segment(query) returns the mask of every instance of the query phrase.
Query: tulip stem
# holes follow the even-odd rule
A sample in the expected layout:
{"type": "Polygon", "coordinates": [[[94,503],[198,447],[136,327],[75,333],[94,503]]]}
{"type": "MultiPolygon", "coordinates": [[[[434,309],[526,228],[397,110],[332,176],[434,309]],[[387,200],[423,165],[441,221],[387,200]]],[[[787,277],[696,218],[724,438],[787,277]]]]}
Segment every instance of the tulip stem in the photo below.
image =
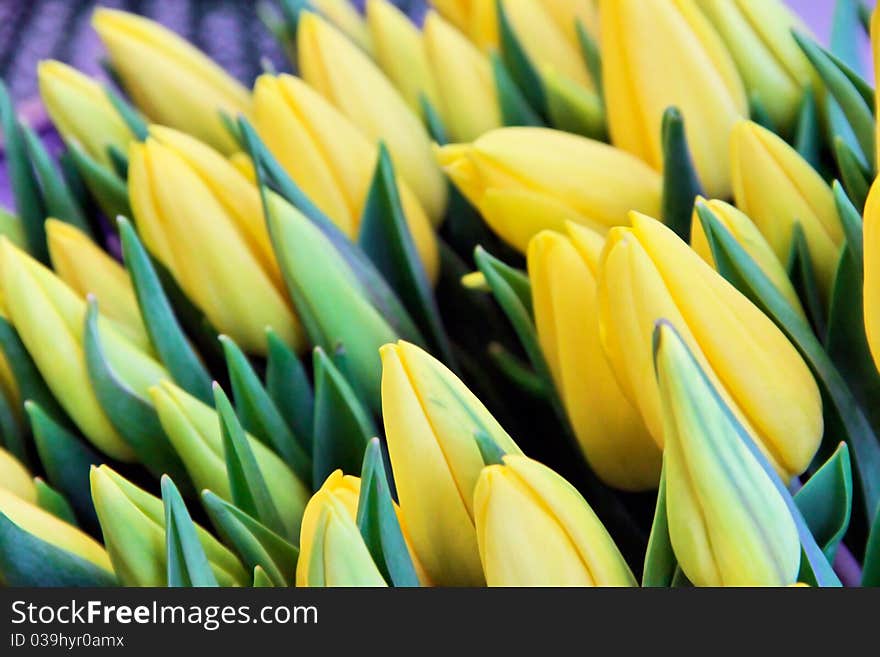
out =
{"type": "Polygon", "coordinates": [[[859,563],[847,546],[841,542],[838,548],[833,564],[833,569],[840,579],[844,587],[860,587],[862,576],[862,569],[859,563]]]}

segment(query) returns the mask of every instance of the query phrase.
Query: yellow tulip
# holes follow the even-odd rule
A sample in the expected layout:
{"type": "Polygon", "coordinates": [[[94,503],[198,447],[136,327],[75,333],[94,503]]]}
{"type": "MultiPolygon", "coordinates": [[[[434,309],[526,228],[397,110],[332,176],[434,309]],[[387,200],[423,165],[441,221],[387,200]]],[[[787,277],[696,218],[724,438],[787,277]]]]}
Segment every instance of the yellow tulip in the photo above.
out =
{"type": "MultiPolygon", "coordinates": [[[[198,489],[209,489],[221,498],[231,502],[232,496],[226,463],[220,419],[216,411],[169,381],[163,381],[149,391],[162,427],[198,489]]],[[[297,533],[308,494],[305,487],[277,454],[255,438],[248,435],[248,441],[284,527],[287,537],[293,537],[297,533]]]]}
{"type": "Polygon", "coordinates": [[[867,340],[876,367],[880,371],[880,184],[875,180],[868,195],[864,211],[863,232],[864,256],[864,273],[863,294],[864,322],[867,340]]]}
{"type": "Polygon", "coordinates": [[[77,528],[63,521],[32,503],[21,498],[3,487],[0,487],[0,512],[21,529],[54,546],[67,551],[112,574],[113,568],[107,553],[101,545],[92,538],[77,528]]]}
{"type": "Polygon", "coordinates": [[[524,253],[530,238],[543,229],[563,231],[567,221],[587,226],[603,234],[611,227],[628,223],[627,212],[632,209],[655,215],[660,213],[662,178],[642,162],[625,152],[597,141],[551,129],[518,127],[495,130],[484,135],[471,144],[446,146],[438,150],[438,159],[457,187],[480,212],[491,228],[508,243],[524,253]]]}
{"type": "MultiPolygon", "coordinates": [[[[880,80],[880,12],[875,8],[871,15],[870,28],[870,42],[872,46],[872,57],[874,66],[875,88],[880,80]]],[[[880,162],[880,123],[875,122],[875,162],[880,162]]],[[[880,99],[875,94],[875,115],[880,115],[880,99]]]]}
{"type": "Polygon", "coordinates": [[[362,537],[351,509],[352,497],[356,506],[357,498],[350,481],[343,477],[341,471],[335,471],[310,499],[304,511],[299,543],[300,549],[296,573],[296,586],[301,587],[332,587],[337,586],[382,587],[387,586],[362,537]]]}
{"type": "Polygon", "coordinates": [[[596,0],[541,0],[544,9],[553,19],[566,36],[572,45],[578,48],[580,47],[576,27],[578,20],[590,35],[597,38],[599,27],[599,18],[596,0]]]}
{"type": "Polygon", "coordinates": [[[478,399],[441,363],[414,345],[402,341],[382,346],[382,412],[389,453],[398,493],[401,512],[416,554],[433,582],[438,585],[480,585],[484,581],[474,527],[473,491],[483,463],[474,435],[478,431],[483,431],[507,453],[521,453],[518,447],[478,399]]]}
{"type": "Polygon", "coordinates": [[[124,334],[133,344],[146,353],[152,353],[153,349],[142,320],[139,308],[128,272],[115,260],[78,229],[71,224],[50,218],[45,223],[49,253],[55,273],[82,298],[92,294],[96,297],[102,314],[114,320],[124,334]]]}
{"type": "Polygon", "coordinates": [[[56,60],[47,60],[39,63],[37,70],[40,92],[44,105],[54,124],[66,142],[79,145],[90,157],[108,168],[113,166],[107,149],[112,146],[124,154],[130,141],[134,138],[131,132],[108,98],[105,91],[97,82],[73,68],[56,60]]]}
{"type": "Polygon", "coordinates": [[[662,167],[661,123],[664,110],[675,105],[683,114],[690,148],[701,182],[711,197],[728,197],[731,188],[728,139],[735,122],[748,114],[745,92],[734,63],[717,33],[692,0],[599,0],[601,42],[615,45],[602,51],[603,81],[610,133],[615,145],[636,155],[659,171],[662,167]]]}
{"type": "Polygon", "coordinates": [[[792,515],[772,481],[743,441],[741,431],[680,339],[668,324],[660,324],[656,352],[656,374],[661,396],[666,440],[664,455],[665,483],[669,537],[677,560],[688,579],[698,586],[781,586],[795,584],[801,557],[800,541],[792,515]]]}
{"type": "Polygon", "coordinates": [[[221,118],[222,112],[233,118],[250,112],[250,96],[246,89],[203,53],[172,31],[146,18],[114,9],[99,8],[93,13],[92,23],[108,52],[112,66],[119,75],[126,90],[140,109],[153,121],[189,133],[227,154],[234,152],[237,147],[221,118]]]}
{"type": "Polygon", "coordinates": [[[306,346],[303,333],[287,295],[264,222],[258,189],[220,154],[183,133],[153,126],[145,143],[132,145],[130,150],[129,194],[138,230],[147,247],[174,276],[182,289],[203,312],[216,329],[231,336],[245,351],[265,355],[267,346],[265,328],[270,325],[285,342],[300,350],[306,346]]]}
{"type": "Polygon", "coordinates": [[[747,89],[757,95],[775,125],[788,132],[794,125],[804,90],[811,84],[815,75],[809,61],[798,46],[791,33],[793,29],[808,33],[806,26],[780,0],[697,0],[698,5],[721,37],[734,60],[747,89]]]}
{"type": "MultiPolygon", "coordinates": [[[[779,259],[751,219],[735,207],[723,201],[698,199],[696,203],[703,203],[719,220],[790,304],[793,309],[806,319],[800,300],[786,271],[779,259]]],[[[695,207],[692,217],[691,236],[691,247],[709,265],[717,269],[712,252],[695,207]]]]}
{"type": "Polygon", "coordinates": [[[664,439],[661,405],[657,386],[653,384],[652,333],[656,321],[666,318],[680,333],[713,383],[781,475],[787,479],[804,471],[816,453],[823,433],[822,405],[817,385],[800,355],[774,323],[663,224],[639,213],[632,213],[632,228],[616,228],[609,234],[599,268],[600,335],[607,355],[623,391],[639,410],[654,439],[663,447],[664,439]]]}
{"type": "MultiPolygon", "coordinates": [[[[16,380],[13,374],[9,363],[4,352],[0,349],[0,390],[15,413],[18,420],[22,419],[20,413],[22,406],[21,394],[16,380]]],[[[0,283],[0,290],[2,290],[2,283],[0,283]]],[[[1,310],[0,313],[6,315],[1,310]]]]}
{"type": "Polygon", "coordinates": [[[371,141],[386,143],[399,173],[409,184],[432,221],[436,224],[442,219],[446,207],[447,193],[446,182],[431,156],[431,141],[424,126],[377,66],[334,27],[311,12],[302,12],[297,32],[298,59],[302,78],[335,106],[371,141]]]}
{"type": "Polygon", "coordinates": [[[4,449],[0,447],[0,490],[4,489],[26,502],[33,504],[37,504],[37,493],[33,478],[23,464],[14,456],[4,449]]]}
{"type": "MultiPolygon", "coordinates": [[[[256,129],[285,170],[304,192],[346,235],[355,240],[359,234],[360,223],[377,162],[378,151],[343,114],[300,79],[287,75],[274,76],[262,75],[257,79],[254,92],[254,114],[256,129]]],[[[418,201],[402,178],[398,175],[398,188],[403,209],[415,244],[430,279],[435,281],[439,270],[436,239],[430,223],[418,201]]]]}
{"type": "Polygon", "coordinates": [[[471,141],[491,130],[501,127],[503,123],[493,74],[490,62],[464,35],[435,12],[430,12],[425,19],[423,36],[429,64],[440,93],[435,107],[441,116],[443,124],[450,138],[455,141],[471,141]]]}
{"type": "MultiPolygon", "coordinates": [[[[4,239],[0,243],[0,276],[8,319],[16,329],[23,343],[54,396],[85,436],[105,453],[119,460],[132,460],[135,454],[116,432],[100,405],[92,387],[86,366],[83,348],[84,323],[87,309],[86,302],[52,272],[4,239]]],[[[161,365],[126,339],[113,320],[100,316],[98,326],[103,348],[112,368],[133,391],[144,396],[150,386],[169,376],[161,365]]]]}
{"type": "Polygon", "coordinates": [[[731,139],[730,150],[733,173],[733,188],[737,206],[753,220],[780,260],[786,261],[791,248],[794,224],[798,221],[803,229],[821,293],[827,299],[835,274],[844,237],[831,189],[821,176],[796,151],[777,135],[752,122],[742,121],[735,126],[731,139]]]}
{"type": "Polygon", "coordinates": [[[646,490],[656,487],[660,472],[661,452],[647,430],[639,414],[622,393],[602,349],[600,340],[596,282],[598,263],[604,240],[599,234],[577,225],[568,224],[569,238],[557,232],[543,231],[531,240],[528,250],[528,266],[538,338],[569,419],[583,451],[594,472],[608,485],[627,490],[646,490]]]}
{"type": "Polygon", "coordinates": [[[378,43],[374,44],[374,37],[361,15],[349,0],[309,0],[309,4],[325,18],[332,23],[365,52],[370,53],[377,47],[378,43]]]}
{"type": "MultiPolygon", "coordinates": [[[[164,507],[162,500],[133,484],[106,465],[92,467],[90,473],[91,494],[109,556],[121,584],[125,586],[147,586],[158,587],[167,585],[167,560],[164,507]]],[[[222,586],[244,586],[250,582],[250,577],[234,554],[200,526],[196,525],[196,533],[218,583],[222,586]]]]}
{"type": "Polygon", "coordinates": [[[374,41],[375,59],[387,77],[394,85],[414,113],[423,116],[423,109],[421,100],[423,95],[436,109],[439,104],[439,96],[421,34],[408,16],[388,0],[368,0],[366,7],[367,24],[374,41]]]}
{"type": "Polygon", "coordinates": [[[604,526],[577,490],[551,469],[522,455],[505,455],[502,465],[490,465],[482,470],[474,492],[475,521],[481,559],[488,586],[635,586],[636,582],[629,568],[604,526]]]}

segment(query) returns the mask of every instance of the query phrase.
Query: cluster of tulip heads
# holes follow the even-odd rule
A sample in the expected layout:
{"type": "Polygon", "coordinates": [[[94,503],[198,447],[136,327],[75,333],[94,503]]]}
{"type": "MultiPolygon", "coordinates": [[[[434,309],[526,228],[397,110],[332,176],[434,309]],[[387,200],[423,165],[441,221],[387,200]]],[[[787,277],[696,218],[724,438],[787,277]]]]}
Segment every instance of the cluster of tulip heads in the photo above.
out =
{"type": "Polygon", "coordinates": [[[363,14],[345,0],[285,0],[260,16],[289,56],[295,75],[266,70],[248,90],[185,40],[147,18],[101,8],[93,16],[115,85],[103,84],[55,60],[38,65],[40,95],[66,147],[56,164],[0,87],[0,118],[16,209],[0,217],[0,582],[11,585],[266,586],[580,585],[585,586],[880,585],[880,215],[875,94],[850,46],[873,26],[856,3],[840,3],[830,50],[822,47],[778,0],[436,0],[420,26],[386,0],[368,0],[363,14]]]}

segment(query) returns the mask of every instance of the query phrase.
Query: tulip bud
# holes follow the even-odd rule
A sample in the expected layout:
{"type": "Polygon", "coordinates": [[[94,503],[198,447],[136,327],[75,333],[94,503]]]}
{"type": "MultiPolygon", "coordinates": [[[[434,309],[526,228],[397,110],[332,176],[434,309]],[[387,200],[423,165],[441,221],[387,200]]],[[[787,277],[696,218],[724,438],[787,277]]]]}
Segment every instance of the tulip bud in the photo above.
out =
{"type": "Polygon", "coordinates": [[[640,410],[646,424],[661,448],[665,442],[658,386],[652,384],[653,368],[651,348],[653,327],[656,321],[666,319],[677,329],[716,388],[778,472],[786,479],[804,471],[817,451],[823,432],[822,405],[815,379],[795,348],[768,317],[714,270],[661,222],[632,212],[632,228],[616,228],[609,234],[599,268],[600,334],[606,354],[625,394],[640,410]]]}
{"type": "Polygon", "coordinates": [[[4,489],[28,503],[37,504],[37,493],[33,478],[23,464],[14,456],[4,449],[0,447],[0,490],[4,489]]]}
{"type": "MultiPolygon", "coordinates": [[[[754,223],[744,213],[728,203],[718,200],[697,199],[697,203],[703,203],[731,234],[786,299],[794,310],[805,317],[799,298],[790,279],[781,262],[754,223]]],[[[717,270],[712,252],[704,231],[695,206],[692,216],[691,235],[691,248],[708,264],[717,270]]]]}
{"type": "Polygon", "coordinates": [[[108,572],[113,572],[111,561],[103,547],[92,538],[77,528],[63,521],[27,500],[23,499],[0,485],[0,514],[4,515],[13,523],[23,530],[52,545],[72,553],[108,572]]]}
{"type": "Polygon", "coordinates": [[[220,116],[224,113],[231,117],[250,113],[250,97],[246,89],[203,53],[170,30],[146,18],[114,9],[99,8],[93,13],[92,23],[108,52],[112,66],[135,103],[153,121],[189,133],[228,155],[238,149],[220,116]]]}
{"type": "Polygon", "coordinates": [[[864,211],[863,233],[864,267],[863,299],[865,332],[870,350],[876,367],[880,372],[880,184],[875,180],[868,195],[864,211]]]}
{"type": "Polygon", "coordinates": [[[799,568],[801,552],[797,529],[788,508],[768,475],[743,441],[749,439],[725,406],[683,341],[668,323],[658,325],[655,350],[656,374],[662,402],[665,443],[664,458],[666,503],[669,537],[676,557],[687,579],[699,586],[780,586],[795,583],[799,568]]]}
{"type": "Polygon", "coordinates": [[[684,117],[688,141],[700,180],[711,197],[728,197],[731,187],[730,163],[727,156],[729,135],[736,121],[748,113],[746,95],[734,63],[720,38],[692,0],[600,0],[600,30],[603,43],[615,46],[603,50],[602,64],[604,89],[610,133],[615,145],[638,156],[657,170],[662,169],[663,159],[661,128],[663,112],[670,106],[678,107],[684,117]]]}
{"type": "MultiPolygon", "coordinates": [[[[119,460],[131,460],[135,455],[114,429],[97,400],[88,375],[83,348],[83,337],[87,303],[51,271],[3,239],[0,243],[0,278],[7,315],[52,393],[85,436],[104,452],[119,460]]],[[[112,368],[133,391],[144,396],[148,387],[170,376],[161,365],[126,339],[113,321],[101,316],[98,321],[101,342],[112,368]]]]}
{"type": "Polygon", "coordinates": [[[438,585],[478,585],[484,582],[474,526],[473,490],[484,463],[474,436],[477,431],[484,432],[507,453],[519,454],[520,450],[480,401],[441,363],[414,345],[401,341],[382,346],[382,412],[390,457],[402,513],[414,550],[432,581],[438,585]]]}
{"type": "Polygon", "coordinates": [[[174,276],[182,289],[203,312],[218,331],[228,334],[246,351],[264,355],[267,349],[265,328],[270,325],[278,336],[299,350],[305,346],[302,330],[290,304],[263,220],[258,189],[220,154],[183,133],[153,126],[146,143],[132,145],[130,151],[129,192],[137,226],[146,246],[174,276]]]}
{"type": "Polygon", "coordinates": [[[361,15],[349,0],[309,0],[309,4],[336,27],[340,30],[354,43],[367,53],[371,53],[378,44],[374,44],[373,36],[361,15]]]}
{"type": "Polygon", "coordinates": [[[115,260],[72,224],[49,218],[45,223],[48,246],[53,268],[60,279],[66,283],[82,298],[92,293],[96,298],[103,315],[113,320],[129,341],[145,353],[152,353],[153,349],[142,320],[137,301],[128,272],[115,260]]]}
{"type": "Polygon", "coordinates": [[[424,23],[424,42],[430,67],[440,93],[439,98],[435,106],[440,113],[445,127],[453,141],[471,141],[491,130],[501,127],[503,123],[492,69],[489,61],[464,35],[434,12],[429,12],[424,23]]]}
{"type": "Polygon", "coordinates": [[[134,138],[129,128],[113,106],[102,87],[92,79],[67,65],[55,60],[47,60],[39,63],[37,70],[40,92],[44,105],[54,124],[66,142],[80,145],[89,156],[106,167],[113,167],[108,150],[111,146],[125,154],[129,142],[134,138]]]}
{"type": "Polygon", "coordinates": [[[299,20],[297,38],[298,56],[302,78],[348,117],[370,141],[377,143],[381,140],[387,145],[397,169],[410,186],[433,222],[438,224],[445,212],[447,191],[445,180],[431,157],[431,141],[425,128],[388,80],[370,59],[332,26],[313,13],[303,11],[299,20]]]}
{"type": "Polygon", "coordinates": [[[421,33],[405,13],[388,0],[368,0],[366,7],[367,24],[374,41],[375,59],[387,77],[392,82],[412,111],[419,115],[423,115],[422,97],[429,101],[434,108],[439,106],[439,98],[433,75],[431,71],[421,33]]]}
{"type": "Polygon", "coordinates": [[[804,91],[811,83],[814,76],[812,66],[792,36],[792,30],[806,31],[806,27],[780,0],[697,0],[699,6],[723,40],[734,61],[747,89],[758,97],[775,125],[787,131],[794,126],[804,91]]]}
{"type": "MultiPolygon", "coordinates": [[[[92,467],[90,472],[91,494],[109,556],[117,575],[124,586],[165,586],[167,582],[167,564],[164,508],[161,500],[136,486],[107,466],[92,467]]],[[[221,586],[245,586],[251,579],[236,556],[206,531],[197,524],[196,531],[215,577],[221,586]]]]}
{"type": "Polygon", "coordinates": [[[604,238],[586,228],[568,224],[569,238],[552,231],[542,231],[530,241],[528,252],[528,266],[538,338],[555,384],[579,443],[593,471],[608,485],[627,490],[646,490],[656,487],[660,473],[661,453],[637,411],[623,395],[603,351],[600,342],[596,275],[604,238]]]}
{"type": "Polygon", "coordinates": [[[466,145],[451,145],[439,149],[438,158],[447,173],[459,189],[480,212],[492,229],[511,245],[524,252],[530,238],[544,228],[564,232],[567,221],[587,226],[603,234],[612,226],[628,224],[628,210],[635,208],[642,212],[659,214],[662,182],[658,174],[629,154],[600,142],[556,130],[517,127],[495,130],[466,145]]]}
{"type": "Polygon", "coordinates": [[[733,188],[737,206],[753,220],[780,260],[784,261],[788,258],[791,247],[795,221],[802,226],[822,294],[827,299],[836,270],[844,237],[831,189],[821,176],[786,142],[770,131],[752,122],[742,121],[735,126],[730,143],[730,152],[733,171],[733,188]]]}
{"type": "MultiPolygon", "coordinates": [[[[378,158],[378,149],[337,109],[300,79],[287,75],[274,76],[262,75],[257,80],[254,91],[254,116],[256,129],[280,164],[303,191],[347,236],[356,241],[360,231],[360,224],[378,158]]],[[[439,268],[436,240],[430,221],[415,196],[402,178],[398,176],[398,188],[403,209],[416,247],[430,279],[435,281],[439,268]]]]}
{"type": "Polygon", "coordinates": [[[300,536],[300,552],[296,572],[296,587],[332,587],[336,586],[383,587],[388,585],[372,558],[359,530],[351,510],[351,503],[357,504],[357,499],[348,481],[341,476],[341,471],[336,471],[309,500],[304,512],[300,536]]]}
{"type": "Polygon", "coordinates": [[[488,586],[635,586],[636,582],[628,566],[605,528],[587,503],[574,487],[551,469],[522,455],[504,455],[502,465],[490,465],[481,471],[474,493],[474,509],[477,536],[482,564],[488,586]]]}
{"type": "MultiPolygon", "coordinates": [[[[198,489],[209,489],[224,500],[233,502],[219,416],[216,411],[169,381],[164,381],[149,391],[162,427],[198,489]]],[[[303,508],[308,498],[308,492],[305,487],[275,452],[253,437],[247,436],[256,461],[264,478],[288,536],[295,536],[299,527],[303,508]]]]}

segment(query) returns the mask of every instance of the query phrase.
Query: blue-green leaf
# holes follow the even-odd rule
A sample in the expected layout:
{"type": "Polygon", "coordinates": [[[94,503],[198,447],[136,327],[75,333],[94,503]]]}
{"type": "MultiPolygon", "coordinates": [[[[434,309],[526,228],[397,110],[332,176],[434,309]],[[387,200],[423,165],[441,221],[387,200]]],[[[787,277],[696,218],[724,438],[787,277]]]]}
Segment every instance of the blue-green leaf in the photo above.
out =
{"type": "Polygon", "coordinates": [[[110,85],[104,85],[104,90],[107,97],[129,129],[138,141],[145,141],[149,135],[147,123],[135,109],[119,94],[110,85]]]}
{"type": "Polygon", "coordinates": [[[815,270],[804,231],[800,222],[793,224],[791,245],[786,265],[788,274],[793,286],[797,293],[817,335],[824,335],[826,331],[826,315],[820,295],[815,270]]]}
{"type": "Polygon", "coordinates": [[[663,190],[662,215],[663,222],[688,244],[690,238],[690,232],[694,202],[703,192],[691,155],[687,140],[683,116],[677,107],[669,107],[664,112],[662,122],[663,170],[663,190]]]}
{"type": "Polygon", "coordinates": [[[125,180],[118,177],[114,172],[100,164],[88,155],[76,144],[71,144],[68,148],[68,154],[92,196],[106,216],[112,218],[119,216],[133,216],[129,202],[128,192],[125,180]]]}
{"type": "Polygon", "coordinates": [[[654,517],[649,541],[645,557],[642,582],[642,587],[672,587],[678,566],[678,562],[673,550],[669,533],[665,493],[665,468],[662,468],[654,517]]]}
{"type": "Polygon", "coordinates": [[[810,164],[813,168],[818,170],[821,160],[822,142],[823,138],[819,121],[819,114],[814,91],[808,86],[804,91],[798,115],[798,119],[795,129],[793,145],[802,158],[810,164]]]}
{"type": "Polygon", "coordinates": [[[863,232],[861,212],[853,205],[840,183],[835,180],[832,186],[837,212],[841,222],[846,240],[846,252],[853,260],[852,264],[860,279],[863,275],[863,232]]]}
{"type": "Polygon", "coordinates": [[[78,524],[75,513],[69,503],[63,495],[50,486],[41,478],[38,477],[34,480],[37,496],[36,502],[39,507],[71,525],[77,526],[78,524]]]}
{"type": "Polygon", "coordinates": [[[833,143],[835,158],[839,172],[848,196],[859,209],[864,207],[872,178],[870,173],[865,170],[858,157],[841,137],[835,137],[833,143]]]}
{"type": "Polygon", "coordinates": [[[170,477],[163,475],[161,479],[161,492],[164,509],[166,544],[167,582],[169,587],[217,587],[218,583],[214,575],[203,547],[200,541],[194,524],[179,491],[170,477]]]}
{"type": "Polygon", "coordinates": [[[544,126],[544,122],[538,114],[529,103],[525,96],[512,77],[500,54],[493,51],[490,55],[494,82],[503,124],[507,126],[544,126]]]}
{"type": "Polygon", "coordinates": [[[314,396],[311,383],[302,362],[284,341],[280,339],[270,327],[267,331],[268,349],[266,376],[266,389],[276,407],[290,427],[301,448],[310,456],[312,452],[314,418],[314,396]]]}
{"type": "Polygon", "coordinates": [[[502,0],[495,0],[496,4],[501,55],[507,68],[516,84],[522,91],[531,106],[536,109],[539,114],[545,115],[547,106],[543,83],[536,69],[518,38],[508,18],[502,0]]]}
{"type": "Polygon", "coordinates": [[[777,132],[777,129],[764,104],[758,91],[751,91],[748,96],[749,111],[750,119],[755,123],[773,132],[777,132]]]}
{"type": "Polygon", "coordinates": [[[482,458],[484,465],[503,465],[503,458],[507,453],[491,437],[484,429],[479,429],[474,432],[474,439],[482,458]]]}
{"type": "Polygon", "coordinates": [[[420,93],[419,97],[419,101],[424,117],[425,124],[432,141],[441,146],[448,143],[448,137],[446,129],[438,112],[424,93],[420,93]]]}
{"type": "Polygon", "coordinates": [[[804,517],[806,523],[829,562],[833,562],[837,549],[849,526],[852,503],[852,475],[849,451],[845,443],[841,443],[837,450],[794,496],[794,500],[804,517]]]}
{"type": "Polygon", "coordinates": [[[269,588],[277,586],[272,581],[264,569],[259,564],[253,568],[253,588],[269,588]]]}

